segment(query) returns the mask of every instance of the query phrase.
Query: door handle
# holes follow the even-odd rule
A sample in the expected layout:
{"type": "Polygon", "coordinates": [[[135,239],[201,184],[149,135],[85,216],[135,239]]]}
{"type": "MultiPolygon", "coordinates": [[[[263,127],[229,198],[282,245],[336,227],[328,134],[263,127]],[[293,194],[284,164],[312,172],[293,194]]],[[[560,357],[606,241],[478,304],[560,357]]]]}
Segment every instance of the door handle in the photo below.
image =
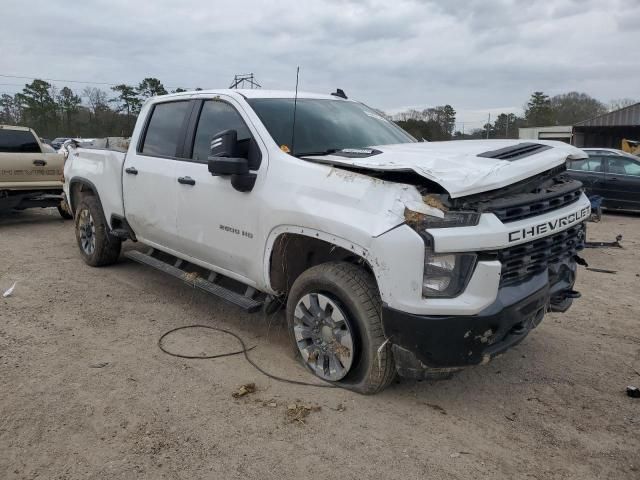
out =
{"type": "Polygon", "coordinates": [[[33,159],[33,164],[37,166],[44,166],[48,163],[44,160],[40,159],[35,159],[34,161],[33,159]]]}
{"type": "Polygon", "coordinates": [[[178,178],[178,182],[181,184],[191,185],[195,185],[196,181],[192,178],[188,176],[184,177],[180,177],[178,178]]]}
{"type": "Polygon", "coordinates": [[[609,181],[616,181],[620,180],[616,177],[611,177],[613,178],[609,178],[609,181]]]}
{"type": "Polygon", "coordinates": [[[137,175],[138,173],[137,169],[134,167],[127,167],[125,170],[126,173],[128,174],[137,175]]]}

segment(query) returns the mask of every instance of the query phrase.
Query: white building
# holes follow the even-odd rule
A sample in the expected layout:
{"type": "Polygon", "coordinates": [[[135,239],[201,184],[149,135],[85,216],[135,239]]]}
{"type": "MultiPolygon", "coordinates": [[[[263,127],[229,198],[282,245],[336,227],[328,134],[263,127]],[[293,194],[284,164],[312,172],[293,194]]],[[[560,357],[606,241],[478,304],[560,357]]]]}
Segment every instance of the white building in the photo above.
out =
{"type": "Polygon", "coordinates": [[[534,140],[553,140],[562,141],[568,143],[572,143],[572,136],[573,126],[548,126],[546,127],[537,127],[519,128],[519,139],[534,140]]]}

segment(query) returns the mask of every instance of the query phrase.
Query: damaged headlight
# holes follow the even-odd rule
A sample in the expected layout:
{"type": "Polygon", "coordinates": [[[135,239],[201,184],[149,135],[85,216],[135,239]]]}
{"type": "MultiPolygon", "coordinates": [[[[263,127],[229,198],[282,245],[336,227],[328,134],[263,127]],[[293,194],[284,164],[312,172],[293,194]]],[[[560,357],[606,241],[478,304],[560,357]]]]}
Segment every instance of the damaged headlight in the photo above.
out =
{"type": "Polygon", "coordinates": [[[424,269],[422,291],[423,297],[453,298],[463,292],[473,272],[477,258],[476,253],[462,253],[440,254],[434,253],[433,237],[428,233],[426,229],[461,227],[474,226],[478,224],[480,219],[480,213],[472,211],[452,211],[447,209],[437,197],[431,196],[425,196],[422,203],[412,203],[406,205],[405,214],[406,223],[424,239],[425,248],[424,269]]]}
{"type": "Polygon", "coordinates": [[[476,212],[454,211],[443,212],[445,213],[442,218],[426,215],[424,217],[424,228],[448,228],[455,227],[474,226],[478,224],[480,218],[480,214],[476,212]]]}
{"type": "Polygon", "coordinates": [[[464,289],[469,280],[477,259],[476,254],[463,253],[461,254],[435,254],[426,247],[425,254],[422,292],[424,297],[443,297],[450,298],[459,295],[464,289]]]}

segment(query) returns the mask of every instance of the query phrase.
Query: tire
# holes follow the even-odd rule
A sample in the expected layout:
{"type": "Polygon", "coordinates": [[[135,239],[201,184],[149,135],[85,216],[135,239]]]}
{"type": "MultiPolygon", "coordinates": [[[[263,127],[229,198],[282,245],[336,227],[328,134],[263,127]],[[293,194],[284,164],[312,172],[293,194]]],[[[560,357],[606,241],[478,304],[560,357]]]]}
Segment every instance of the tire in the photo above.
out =
{"type": "Polygon", "coordinates": [[[119,257],[121,249],[121,240],[109,233],[109,228],[105,220],[102,209],[96,197],[92,196],[86,196],[81,201],[76,209],[75,224],[76,239],[82,256],[84,260],[88,265],[96,267],[108,265],[115,263],[119,257]]]}
{"type": "Polygon", "coordinates": [[[373,394],[381,391],[393,381],[396,371],[391,346],[383,334],[381,319],[381,299],[373,276],[358,266],[343,262],[330,262],[310,268],[296,279],[289,293],[286,314],[291,341],[295,354],[309,370],[317,376],[345,388],[364,394],[373,394]],[[341,328],[322,326],[318,335],[318,325],[334,320],[322,320],[325,311],[332,312],[330,316],[339,318],[339,323],[347,323],[341,328]],[[316,314],[311,314],[313,308],[308,308],[304,302],[313,300],[316,296],[316,314]],[[318,336],[324,337],[326,332],[342,332],[337,336],[327,335],[330,339],[321,340],[317,345],[318,336]],[[337,369],[333,370],[328,358],[325,362],[325,357],[332,357],[337,369]],[[345,327],[348,331],[349,341],[337,340],[345,337],[345,327]],[[329,353],[318,353],[319,348],[327,348],[329,353]],[[318,301],[326,306],[317,312],[318,301]],[[343,345],[351,345],[350,353],[348,348],[343,345]],[[331,373],[341,370],[342,374],[331,373]]]}
{"type": "Polygon", "coordinates": [[[74,218],[73,216],[68,209],[68,204],[64,201],[62,201],[57,207],[57,209],[61,217],[65,220],[70,220],[74,218]]]}

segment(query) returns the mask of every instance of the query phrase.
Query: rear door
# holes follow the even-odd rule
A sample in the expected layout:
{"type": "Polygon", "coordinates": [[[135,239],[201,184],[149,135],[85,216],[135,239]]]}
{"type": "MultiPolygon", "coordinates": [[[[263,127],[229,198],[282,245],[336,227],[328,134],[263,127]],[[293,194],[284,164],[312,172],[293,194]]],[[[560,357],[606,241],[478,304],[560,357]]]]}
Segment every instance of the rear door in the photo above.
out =
{"type": "Polygon", "coordinates": [[[640,162],[628,157],[620,156],[608,156],[605,161],[605,188],[606,192],[605,197],[608,201],[606,206],[628,209],[640,209],[640,162]]]}
{"type": "Polygon", "coordinates": [[[581,180],[588,196],[597,195],[604,196],[604,184],[605,176],[602,157],[597,155],[590,155],[588,159],[571,160],[568,166],[568,171],[571,177],[581,180]]]}
{"type": "Polygon", "coordinates": [[[31,129],[4,128],[0,127],[0,186],[11,188],[28,189],[38,188],[47,189],[62,188],[62,182],[64,158],[62,155],[46,153],[43,152],[40,143],[31,129]]]}
{"type": "Polygon", "coordinates": [[[165,250],[181,251],[176,229],[177,203],[176,197],[178,184],[176,180],[176,161],[182,150],[187,120],[192,107],[191,102],[187,99],[153,104],[149,109],[138,144],[135,149],[130,149],[125,160],[123,175],[123,195],[126,218],[139,239],[165,250]]]}

